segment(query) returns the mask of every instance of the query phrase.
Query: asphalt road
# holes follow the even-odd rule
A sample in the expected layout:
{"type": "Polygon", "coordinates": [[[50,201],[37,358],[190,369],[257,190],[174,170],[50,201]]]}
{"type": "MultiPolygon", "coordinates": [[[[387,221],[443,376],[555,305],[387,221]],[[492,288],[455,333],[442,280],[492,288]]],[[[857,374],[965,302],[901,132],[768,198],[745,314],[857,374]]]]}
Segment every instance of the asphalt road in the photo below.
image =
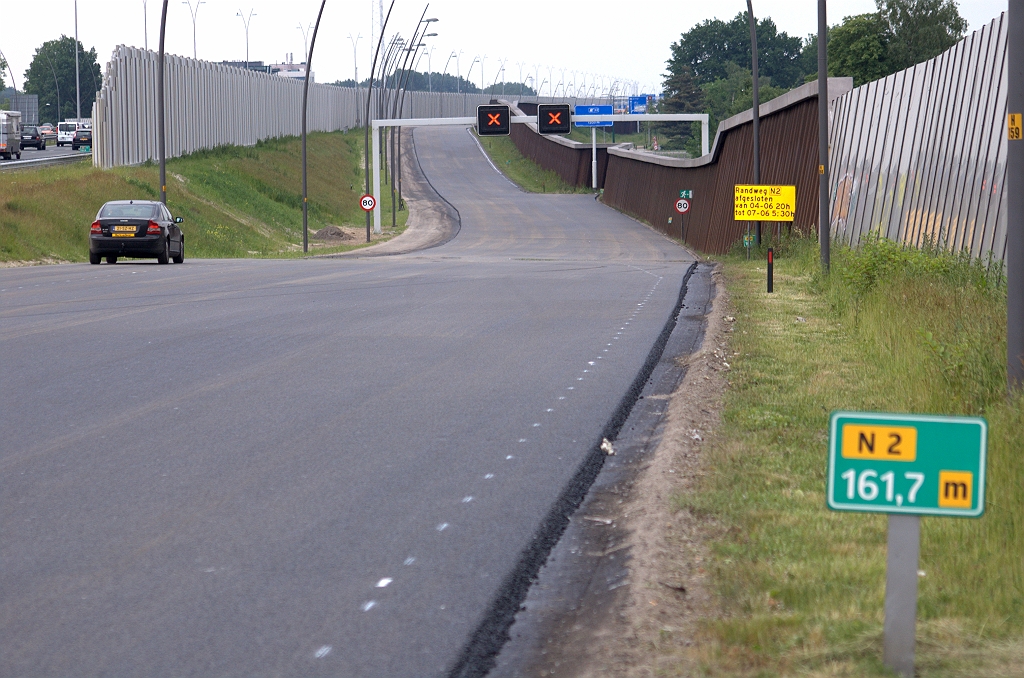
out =
{"type": "Polygon", "coordinates": [[[675,307],[690,259],[674,243],[583,195],[532,195],[521,192],[492,169],[464,129],[417,129],[417,147],[426,177],[461,212],[461,231],[449,244],[419,253],[392,257],[287,261],[198,261],[162,267],[149,262],[0,269],[0,676],[442,676],[452,671],[537,535],[540,526],[615,414],[675,307]]]}
{"type": "Polygon", "coordinates": [[[22,164],[30,165],[39,163],[30,163],[26,161],[34,161],[50,159],[61,157],[82,155],[82,151],[74,151],[69,144],[58,148],[57,142],[55,137],[47,139],[47,147],[45,151],[39,150],[33,147],[27,148],[22,148],[20,161],[13,159],[8,161],[0,159],[0,166],[12,166],[16,167],[22,164]]]}

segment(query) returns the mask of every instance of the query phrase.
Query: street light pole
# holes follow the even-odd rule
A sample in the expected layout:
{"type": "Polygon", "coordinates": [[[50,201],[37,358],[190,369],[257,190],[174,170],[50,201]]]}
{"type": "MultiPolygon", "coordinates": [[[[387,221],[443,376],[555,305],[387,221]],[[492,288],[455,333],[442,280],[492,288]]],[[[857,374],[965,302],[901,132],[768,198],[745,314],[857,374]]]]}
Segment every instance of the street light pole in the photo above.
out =
{"type": "MultiPolygon", "coordinates": [[[[256,14],[252,8],[248,16],[244,15],[240,8],[236,14],[236,16],[242,18],[245,27],[246,45],[246,52],[245,67],[247,71],[249,67],[249,28],[252,17],[256,15],[256,14]]],[[[308,72],[308,64],[307,66],[307,74],[308,72]]]]}
{"type": "MultiPolygon", "coordinates": [[[[353,45],[354,71],[354,82],[357,93],[357,100],[359,96],[358,62],[357,59],[357,48],[358,40],[362,37],[360,33],[354,38],[349,33],[348,36],[353,45]]],[[[358,108],[357,107],[356,118],[356,127],[360,126],[360,117],[358,108]]]]}
{"type": "Polygon", "coordinates": [[[193,25],[194,59],[197,59],[196,38],[196,19],[199,8],[201,4],[206,4],[204,0],[198,0],[194,9],[191,4],[191,0],[183,0],[182,4],[188,5],[192,17],[193,25]]]}
{"type": "Polygon", "coordinates": [[[57,117],[56,121],[59,126],[61,112],[60,99],[59,84],[55,74],[55,70],[52,64],[52,62],[44,51],[40,50],[40,53],[46,57],[47,61],[50,66],[55,82],[57,101],[57,117]]]}
{"type": "Polygon", "coordinates": [[[163,0],[162,7],[160,30],[158,61],[157,86],[158,142],[159,170],[159,178],[161,190],[161,202],[166,206],[167,201],[166,190],[166,127],[164,99],[165,44],[165,34],[168,0],[163,0]]]}
{"type": "Polygon", "coordinates": [[[76,75],[76,83],[77,119],[81,121],[81,109],[80,86],[79,63],[79,43],[77,25],[77,0],[75,0],[74,8],[75,18],[75,53],[76,75]]]}
{"type": "Polygon", "coordinates": [[[144,16],[144,47],[147,52],[148,50],[148,19],[147,4],[147,0],[143,0],[144,16]]]}
{"type": "Polygon", "coordinates": [[[828,104],[827,71],[827,29],[826,0],[818,0],[818,112],[819,134],[819,228],[820,262],[824,272],[828,273],[830,269],[830,243],[831,235],[830,212],[830,192],[829,181],[830,171],[828,153],[828,104]]]}
{"type": "Polygon", "coordinates": [[[303,28],[300,23],[297,27],[303,35],[304,39],[304,58],[308,58],[309,50],[308,34],[310,30],[312,30],[313,26],[309,25],[305,28],[303,28]]]}
{"type": "Polygon", "coordinates": [[[315,26],[313,30],[312,43],[306,55],[306,65],[304,83],[302,111],[302,173],[303,211],[303,253],[308,252],[308,204],[307,181],[307,109],[308,91],[311,68],[312,49],[315,48],[315,42],[318,29],[326,1],[322,0],[321,6],[315,26]]]}

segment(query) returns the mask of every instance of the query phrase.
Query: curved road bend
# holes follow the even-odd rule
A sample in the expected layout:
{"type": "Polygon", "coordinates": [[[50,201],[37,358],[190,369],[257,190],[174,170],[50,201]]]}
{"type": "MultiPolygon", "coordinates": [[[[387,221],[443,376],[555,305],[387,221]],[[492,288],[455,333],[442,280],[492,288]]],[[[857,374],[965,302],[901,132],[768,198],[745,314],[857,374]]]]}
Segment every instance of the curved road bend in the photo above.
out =
{"type": "Polygon", "coordinates": [[[594,447],[673,311],[689,261],[677,245],[583,195],[532,195],[521,192],[493,170],[464,129],[423,128],[415,133],[422,167],[432,183],[462,214],[460,235],[444,246],[407,256],[303,261],[191,260],[182,266],[136,263],[0,269],[0,645],[0,676],[441,676],[451,671],[562,491],[594,447]]]}

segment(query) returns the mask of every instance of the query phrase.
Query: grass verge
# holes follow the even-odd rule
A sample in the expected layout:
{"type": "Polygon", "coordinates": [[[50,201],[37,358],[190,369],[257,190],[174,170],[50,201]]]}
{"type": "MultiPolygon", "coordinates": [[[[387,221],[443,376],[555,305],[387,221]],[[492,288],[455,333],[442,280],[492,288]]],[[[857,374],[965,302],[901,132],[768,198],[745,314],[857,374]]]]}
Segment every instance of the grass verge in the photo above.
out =
{"type": "Polygon", "coordinates": [[[526,191],[537,193],[590,193],[591,189],[584,187],[575,187],[568,184],[554,171],[544,169],[521,153],[509,137],[504,136],[477,137],[482,146],[493,162],[509,179],[526,191]]]}
{"type": "Polygon", "coordinates": [[[1024,663],[1024,405],[1024,397],[1005,397],[1005,292],[999,274],[969,260],[934,251],[908,251],[885,241],[868,242],[856,251],[835,247],[831,276],[818,274],[816,242],[796,239],[777,246],[775,294],[765,294],[765,264],[735,255],[723,258],[724,274],[736,313],[730,375],[721,428],[705,450],[708,471],[696,492],[675,498],[678,507],[708,518],[715,530],[710,568],[722,614],[705,625],[701,660],[705,676],[753,676],[798,675],[831,676],[889,675],[881,664],[887,518],[878,515],[829,512],[824,498],[829,412],[838,409],[986,416],[990,426],[986,515],[979,520],[923,517],[919,585],[917,663],[919,676],[1021,676],[1024,663]]]}
{"type": "MultiPolygon", "coordinates": [[[[174,215],[183,217],[188,257],[302,257],[301,139],[292,137],[262,141],[252,147],[222,147],[167,161],[168,205],[174,215]]],[[[0,262],[35,261],[86,261],[88,250],[88,230],[100,206],[109,199],[157,199],[159,195],[158,166],[149,164],[106,171],[82,165],[52,167],[0,174],[0,262]]],[[[309,233],[332,224],[351,232],[354,238],[328,247],[310,239],[310,251],[318,253],[340,252],[365,246],[363,211],[357,206],[365,181],[361,165],[363,130],[311,134],[308,139],[309,233]]],[[[408,212],[400,211],[396,229],[385,228],[385,239],[402,231],[408,212]]],[[[390,214],[390,191],[382,191],[382,208],[390,214]]]]}

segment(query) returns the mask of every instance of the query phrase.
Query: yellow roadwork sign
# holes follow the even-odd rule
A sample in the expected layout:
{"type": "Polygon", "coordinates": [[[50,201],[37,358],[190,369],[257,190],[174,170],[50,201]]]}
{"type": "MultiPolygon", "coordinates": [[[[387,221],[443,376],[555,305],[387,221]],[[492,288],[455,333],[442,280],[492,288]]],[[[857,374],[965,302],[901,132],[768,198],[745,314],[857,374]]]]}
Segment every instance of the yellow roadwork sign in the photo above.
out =
{"type": "Polygon", "coordinates": [[[793,221],[795,216],[796,198],[796,186],[752,185],[735,185],[734,202],[734,219],[738,221],[793,221]]]}

